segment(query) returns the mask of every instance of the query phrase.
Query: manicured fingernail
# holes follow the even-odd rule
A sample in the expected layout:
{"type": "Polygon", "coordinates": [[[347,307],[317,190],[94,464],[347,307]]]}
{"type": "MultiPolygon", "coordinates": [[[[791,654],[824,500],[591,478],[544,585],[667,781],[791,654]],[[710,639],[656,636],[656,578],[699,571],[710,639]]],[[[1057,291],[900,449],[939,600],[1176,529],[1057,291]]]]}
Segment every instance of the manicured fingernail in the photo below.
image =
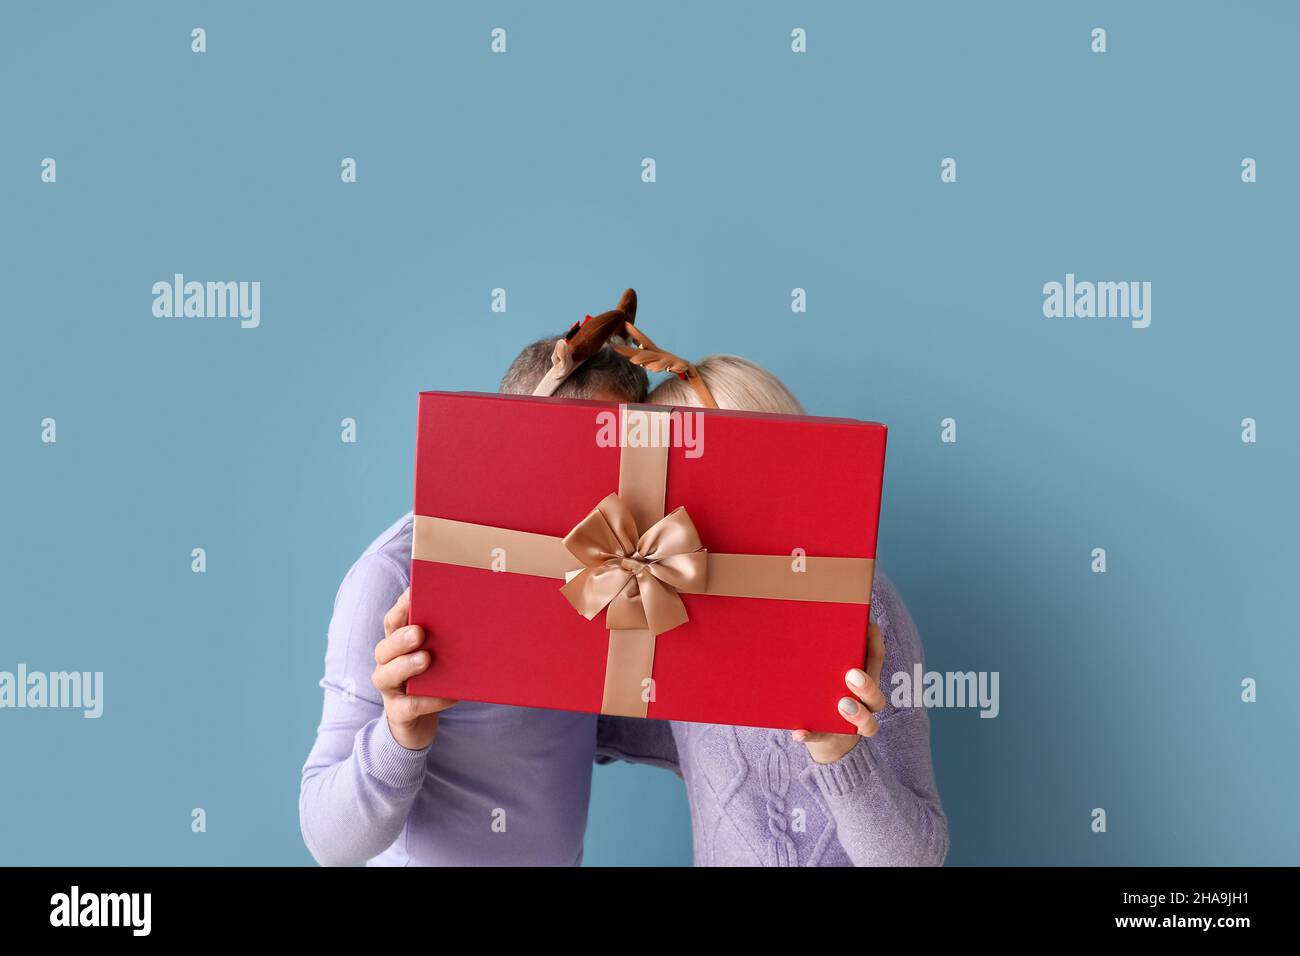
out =
{"type": "Polygon", "coordinates": [[[848,671],[846,675],[846,679],[851,686],[860,687],[865,686],[867,682],[867,676],[862,670],[854,668],[848,671]]]}
{"type": "Polygon", "coordinates": [[[839,710],[849,717],[857,714],[859,710],[859,706],[857,702],[848,697],[842,697],[839,702],[839,710]]]}

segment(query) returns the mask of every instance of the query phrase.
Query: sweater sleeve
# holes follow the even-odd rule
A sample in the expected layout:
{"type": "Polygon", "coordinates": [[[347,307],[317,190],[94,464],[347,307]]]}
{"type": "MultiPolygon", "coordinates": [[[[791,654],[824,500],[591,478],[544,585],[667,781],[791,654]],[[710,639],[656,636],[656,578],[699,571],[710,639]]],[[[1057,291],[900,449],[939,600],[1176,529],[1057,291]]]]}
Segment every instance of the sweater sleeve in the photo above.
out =
{"type": "MultiPolygon", "coordinates": [[[[928,714],[924,708],[895,708],[891,701],[877,716],[880,731],[872,738],[860,737],[855,747],[833,764],[811,764],[806,772],[812,776],[835,821],[837,838],[856,866],[941,866],[948,851],[948,831],[933,773],[930,748],[928,714]]],[[[889,699],[894,673],[911,673],[914,665],[922,663],[923,656],[919,636],[906,608],[887,581],[880,580],[872,597],[885,638],[886,656],[881,673],[881,689],[889,699]]]]}
{"type": "Polygon", "coordinates": [[[300,824],[305,843],[317,862],[326,866],[358,865],[381,853],[398,838],[423,781],[428,750],[406,750],[391,735],[380,696],[371,683],[374,647],[383,638],[383,617],[407,586],[406,572],[382,553],[363,556],[346,575],[337,595],[329,628],[325,663],[323,716],[302,774],[299,805],[300,824]]]}
{"type": "Polygon", "coordinates": [[[605,764],[620,760],[631,763],[647,764],[676,772],[680,776],[680,763],[670,722],[661,720],[600,715],[597,722],[597,741],[595,763],[605,764]]]}

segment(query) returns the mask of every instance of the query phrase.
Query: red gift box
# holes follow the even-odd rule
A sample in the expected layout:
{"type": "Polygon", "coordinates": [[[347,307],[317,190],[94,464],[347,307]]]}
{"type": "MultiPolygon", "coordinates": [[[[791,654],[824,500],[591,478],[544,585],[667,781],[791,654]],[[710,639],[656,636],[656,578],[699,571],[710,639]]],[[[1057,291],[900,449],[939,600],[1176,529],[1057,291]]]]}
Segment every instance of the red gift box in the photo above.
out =
{"type": "Polygon", "coordinates": [[[836,712],[847,670],[865,663],[870,589],[876,545],[886,428],[852,420],[473,393],[426,392],[419,396],[410,622],[425,628],[433,662],[428,671],[408,682],[408,693],[515,705],[752,726],[844,732],[850,727],[836,712]]]}

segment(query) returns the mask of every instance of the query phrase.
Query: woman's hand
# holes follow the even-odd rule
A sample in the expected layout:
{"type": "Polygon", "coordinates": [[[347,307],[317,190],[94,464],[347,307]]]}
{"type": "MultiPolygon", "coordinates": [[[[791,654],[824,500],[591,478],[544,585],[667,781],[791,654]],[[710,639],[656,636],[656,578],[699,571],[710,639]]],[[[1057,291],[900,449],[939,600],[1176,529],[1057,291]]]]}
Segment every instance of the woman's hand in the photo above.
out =
{"type": "Polygon", "coordinates": [[[882,709],[887,701],[879,685],[885,654],[883,632],[874,622],[869,625],[866,670],[852,669],[845,674],[845,683],[854,696],[841,697],[838,706],[839,712],[856,730],[851,734],[814,733],[804,730],[792,731],[793,740],[804,743],[814,761],[821,764],[836,762],[856,746],[859,736],[873,737],[879,728],[874,714],[882,709]]]}

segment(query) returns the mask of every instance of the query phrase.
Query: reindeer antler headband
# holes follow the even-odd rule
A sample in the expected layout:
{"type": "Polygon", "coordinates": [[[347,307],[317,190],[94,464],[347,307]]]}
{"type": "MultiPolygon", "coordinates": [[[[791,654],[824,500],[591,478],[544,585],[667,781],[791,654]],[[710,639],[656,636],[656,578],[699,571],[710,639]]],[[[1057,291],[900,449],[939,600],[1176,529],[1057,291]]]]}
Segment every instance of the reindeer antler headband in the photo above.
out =
{"type": "Polygon", "coordinates": [[[594,317],[587,315],[582,322],[574,324],[564,336],[556,341],[552,357],[552,366],[537,385],[532,394],[538,396],[550,396],[586,361],[597,353],[615,335],[626,334],[625,330],[633,328],[636,310],[636,294],[629,288],[623,295],[617,308],[594,317]]]}
{"type": "Polygon", "coordinates": [[[650,338],[635,326],[637,299],[635,291],[629,288],[624,293],[617,308],[594,317],[587,315],[581,323],[575,323],[563,338],[557,340],[552,356],[552,366],[533,391],[535,396],[550,396],[586,361],[597,353],[614,335],[625,335],[638,344],[634,346],[618,344],[611,346],[634,364],[652,371],[668,371],[676,374],[691,386],[706,408],[718,407],[697,369],[692,363],[658,348],[650,338]]]}
{"type": "Polygon", "coordinates": [[[628,324],[627,333],[636,342],[636,346],[614,345],[614,349],[635,364],[651,371],[669,371],[688,383],[706,408],[719,408],[697,368],[688,361],[661,349],[644,332],[628,324]]]}

